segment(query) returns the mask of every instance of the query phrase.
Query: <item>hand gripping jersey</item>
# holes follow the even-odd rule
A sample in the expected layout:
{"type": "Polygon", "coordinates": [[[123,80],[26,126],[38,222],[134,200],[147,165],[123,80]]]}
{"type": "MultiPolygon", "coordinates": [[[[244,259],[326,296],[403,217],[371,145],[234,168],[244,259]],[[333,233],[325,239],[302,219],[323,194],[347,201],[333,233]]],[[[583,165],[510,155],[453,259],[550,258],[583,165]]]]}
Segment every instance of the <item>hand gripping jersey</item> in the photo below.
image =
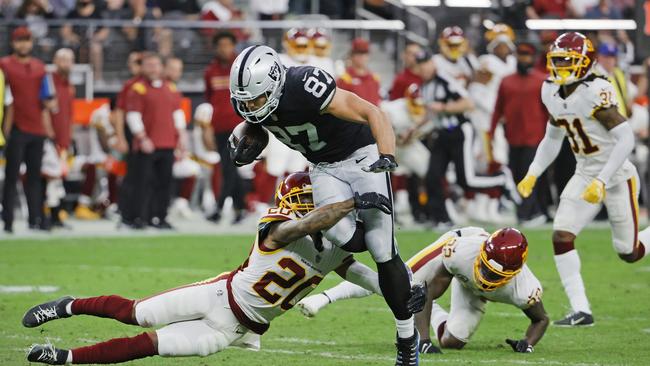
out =
{"type": "Polygon", "coordinates": [[[493,291],[481,291],[474,277],[474,265],[483,243],[491,235],[482,229],[473,227],[469,227],[449,232],[440,237],[437,241],[430,245],[407,262],[414,273],[414,279],[418,282],[433,277],[435,273],[426,273],[438,267],[427,264],[440,257],[443,265],[460,283],[464,287],[474,295],[486,300],[513,305],[521,309],[525,309],[540,301],[542,294],[542,287],[539,281],[525,264],[520,272],[505,285],[493,291]]]}
{"type": "MultiPolygon", "coordinates": [[[[560,96],[560,86],[549,81],[545,82],[542,87],[542,100],[550,114],[560,127],[564,129],[576,158],[577,164],[575,171],[593,179],[598,175],[608,160],[616,141],[602,124],[593,117],[596,111],[617,105],[615,91],[612,85],[605,78],[592,74],[585,79],[566,99],[560,96]]],[[[613,186],[632,177],[635,173],[634,165],[627,159],[607,184],[613,186]]]]}
{"type": "Polygon", "coordinates": [[[263,121],[262,125],[283,143],[293,149],[300,152],[313,164],[324,162],[332,163],[343,160],[355,151],[360,148],[374,143],[374,139],[368,126],[343,120],[327,113],[322,113],[331,102],[336,91],[336,83],[333,77],[321,69],[310,66],[288,67],[283,91],[279,104],[275,112],[263,121]]]}
{"type": "Polygon", "coordinates": [[[326,275],[340,266],[345,262],[353,260],[351,255],[335,246],[327,240],[304,237],[277,250],[270,250],[261,244],[273,225],[283,221],[295,219],[288,209],[272,208],[269,213],[260,219],[256,240],[247,260],[237,269],[229,275],[227,287],[230,294],[230,308],[240,322],[255,333],[262,334],[267,330],[271,321],[293,307],[300,300],[316,288],[326,275]],[[320,241],[322,245],[321,251],[317,249],[314,240],[320,241]]]}

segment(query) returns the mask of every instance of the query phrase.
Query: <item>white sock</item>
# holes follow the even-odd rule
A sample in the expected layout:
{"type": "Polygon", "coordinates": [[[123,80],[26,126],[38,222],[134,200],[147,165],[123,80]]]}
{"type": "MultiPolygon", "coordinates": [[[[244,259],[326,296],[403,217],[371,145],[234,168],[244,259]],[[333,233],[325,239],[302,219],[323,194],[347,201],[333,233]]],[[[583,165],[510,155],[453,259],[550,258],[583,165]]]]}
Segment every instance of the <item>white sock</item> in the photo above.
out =
{"type": "Polygon", "coordinates": [[[439,305],[434,301],[432,305],[432,308],[430,322],[437,339],[441,339],[439,338],[442,337],[442,334],[438,334],[438,332],[440,325],[448,320],[448,313],[439,305]]]}
{"type": "Polygon", "coordinates": [[[414,319],[413,314],[409,319],[403,320],[395,319],[398,336],[398,337],[403,339],[412,337],[414,334],[414,319]]]}
{"type": "Polygon", "coordinates": [[[72,310],[72,304],[74,301],[75,300],[71,301],[66,305],[66,306],[65,310],[68,315],[73,315],[72,310]]]}
{"type": "Polygon", "coordinates": [[[374,293],[350,282],[345,281],[334,287],[323,292],[330,300],[331,303],[342,300],[353,298],[359,298],[369,296],[374,293]]]}
{"type": "Polygon", "coordinates": [[[583,281],[580,273],[581,263],[577,252],[575,249],[560,255],[555,255],[554,258],[563,286],[568,297],[573,311],[578,312],[582,311],[586,313],[591,314],[589,302],[587,298],[583,281]]]}
{"type": "Polygon", "coordinates": [[[72,356],[72,352],[70,349],[67,354],[66,363],[68,364],[72,364],[73,361],[72,356]]]}

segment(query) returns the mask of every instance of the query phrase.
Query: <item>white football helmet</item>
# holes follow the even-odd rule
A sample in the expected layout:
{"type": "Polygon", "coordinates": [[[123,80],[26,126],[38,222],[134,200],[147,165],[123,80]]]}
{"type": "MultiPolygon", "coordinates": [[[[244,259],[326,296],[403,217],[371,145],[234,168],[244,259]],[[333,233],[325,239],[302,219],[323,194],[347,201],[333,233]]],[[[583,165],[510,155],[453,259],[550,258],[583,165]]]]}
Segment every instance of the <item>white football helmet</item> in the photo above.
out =
{"type": "Polygon", "coordinates": [[[267,46],[255,45],[247,48],[236,58],[230,72],[230,90],[232,103],[238,113],[250,123],[260,123],[278,107],[286,76],[286,71],[275,50],[267,46]],[[265,95],[267,101],[261,106],[252,111],[246,103],[265,95]]]}

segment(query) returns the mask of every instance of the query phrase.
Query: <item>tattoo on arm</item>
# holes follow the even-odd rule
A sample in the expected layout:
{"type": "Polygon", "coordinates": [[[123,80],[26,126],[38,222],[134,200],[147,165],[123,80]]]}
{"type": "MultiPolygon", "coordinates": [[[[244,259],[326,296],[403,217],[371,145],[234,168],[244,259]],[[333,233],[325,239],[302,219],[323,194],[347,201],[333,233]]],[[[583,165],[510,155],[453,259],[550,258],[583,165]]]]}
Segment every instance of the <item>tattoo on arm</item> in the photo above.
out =
{"type": "Polygon", "coordinates": [[[354,199],[348,200],[323,206],[314,210],[298,220],[290,220],[274,226],[265,240],[265,244],[269,241],[276,244],[289,243],[310,234],[314,234],[320,231],[330,228],[354,209],[354,199]]]}
{"type": "Polygon", "coordinates": [[[622,123],[624,123],[627,119],[619,113],[618,109],[615,105],[605,109],[601,109],[597,110],[594,114],[594,118],[600,122],[607,130],[610,130],[622,123]]]}

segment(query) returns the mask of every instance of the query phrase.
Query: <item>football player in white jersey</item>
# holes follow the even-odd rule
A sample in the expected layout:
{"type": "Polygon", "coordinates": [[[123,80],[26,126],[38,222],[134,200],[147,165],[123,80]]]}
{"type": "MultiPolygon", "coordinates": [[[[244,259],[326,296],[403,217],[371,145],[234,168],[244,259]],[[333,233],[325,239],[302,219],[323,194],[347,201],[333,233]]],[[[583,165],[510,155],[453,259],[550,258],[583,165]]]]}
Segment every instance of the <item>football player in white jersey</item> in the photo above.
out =
{"type": "Polygon", "coordinates": [[[332,41],[328,32],[322,28],[312,28],[307,32],[313,54],[312,59],[312,65],[320,68],[332,75],[337,75],[336,70],[335,63],[331,56],[332,41]]]}
{"type": "MultiPolygon", "coordinates": [[[[418,84],[412,84],[407,88],[405,97],[390,101],[382,101],[379,108],[387,115],[392,124],[397,137],[396,156],[396,160],[399,166],[396,172],[404,174],[414,174],[419,178],[424,179],[427,173],[429,166],[430,151],[419,138],[427,133],[427,125],[416,130],[415,127],[421,120],[425,118],[426,112],[425,106],[420,94],[418,84]]],[[[429,132],[433,126],[429,126],[429,132]]]]}
{"type": "MultiPolygon", "coordinates": [[[[515,352],[533,352],[533,347],[543,336],[549,322],[541,300],[543,286],[525,264],[528,248],[527,240],[521,232],[512,228],[503,228],[490,235],[483,228],[467,227],[450,231],[412,257],[407,263],[412,270],[414,283],[425,283],[428,290],[424,311],[416,315],[416,325],[422,337],[419,345],[421,353],[439,353],[439,349],[432,344],[429,330],[431,325],[441,347],[461,349],[467,343],[479,324],[485,312],[488,301],[509,304],[521,309],[532,322],[521,340],[506,339],[515,352]],[[449,314],[433,300],[441,296],[451,285],[451,303],[449,314]]],[[[304,316],[313,317],[320,310],[329,304],[339,300],[368,296],[371,292],[349,282],[344,282],[317,295],[306,297],[297,304],[304,316]]]]}
{"type": "Polygon", "coordinates": [[[552,237],[556,265],[563,285],[571,304],[572,312],[554,324],[562,326],[582,326],[593,325],[594,321],[580,273],[580,260],[573,243],[581,231],[596,215],[604,204],[607,208],[612,234],[613,247],[621,259],[630,263],[640,260],[646,253],[646,245],[650,244],[650,230],[638,231],[638,195],[639,179],[636,169],[628,159],[635,143],[633,131],[626,118],[618,112],[614,88],[607,79],[592,72],[595,54],[592,42],[580,33],[570,32],[559,36],[552,45],[547,55],[547,65],[551,77],[542,87],[542,100],[549,112],[550,117],[545,136],[539,146],[526,176],[518,185],[518,190],[524,198],[531,194],[537,178],[542,174],[559,153],[564,136],[568,137],[577,162],[575,173],[561,194],[560,201],[554,220],[552,237]]]}
{"type": "Polygon", "coordinates": [[[474,78],[474,74],[478,67],[478,60],[474,55],[468,52],[468,44],[463,31],[459,26],[452,26],[444,29],[439,37],[438,42],[440,53],[433,56],[434,61],[439,72],[451,78],[458,80],[463,87],[467,87],[469,82],[474,78]]]}
{"type": "MultiPolygon", "coordinates": [[[[83,314],[114,319],[126,324],[161,328],[129,338],[118,338],[93,345],[69,350],[59,349],[50,344],[32,346],[26,357],[29,361],[56,365],[94,363],[117,363],[156,355],[165,356],[205,356],[232,346],[259,349],[259,336],[267,330],[271,321],[293,307],[295,303],[314,289],[327,273],[335,271],[344,277],[372,291],[380,291],[376,273],[369,268],[353,259],[351,255],[323,238],[321,232],[355,210],[373,208],[388,212],[392,210],[390,199],[377,193],[366,193],[344,201],[330,204],[314,209],[309,173],[295,173],[288,176],[279,187],[276,196],[278,207],[272,209],[260,220],[256,240],[246,261],[235,270],[207,280],[176,288],[139,300],[129,300],[116,295],[77,299],[68,296],[33,307],[23,317],[23,326],[36,327],[52,320],[83,314]]],[[[423,300],[424,290],[419,287],[418,297],[423,300]]]]}

